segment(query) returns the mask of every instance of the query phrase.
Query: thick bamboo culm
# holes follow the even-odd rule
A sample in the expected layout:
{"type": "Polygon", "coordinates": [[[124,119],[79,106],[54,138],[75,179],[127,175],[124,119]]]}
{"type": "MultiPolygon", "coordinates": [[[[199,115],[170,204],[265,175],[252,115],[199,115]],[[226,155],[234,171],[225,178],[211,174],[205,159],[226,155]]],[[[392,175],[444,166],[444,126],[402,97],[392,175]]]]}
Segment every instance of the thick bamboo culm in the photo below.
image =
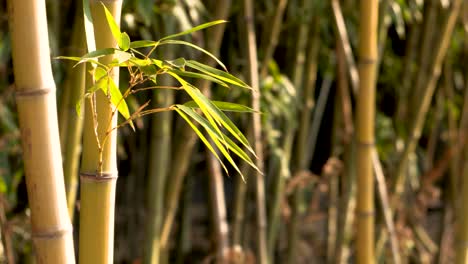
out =
{"type": "MultiPolygon", "coordinates": [[[[80,233],[79,246],[80,251],[79,262],[83,264],[98,263],[113,264],[113,255],[115,196],[115,191],[117,175],[116,144],[116,130],[109,134],[109,129],[117,125],[117,114],[106,95],[101,90],[95,93],[95,100],[87,99],[85,103],[85,113],[83,143],[83,157],[81,167],[80,233]],[[97,125],[97,139],[95,131],[95,121],[97,125]]],[[[90,4],[94,25],[94,32],[97,49],[112,47],[116,47],[116,43],[109,28],[101,2],[93,0],[90,4]]],[[[122,1],[105,1],[104,3],[113,16],[118,25],[120,22],[122,1]]],[[[119,69],[115,68],[112,73],[112,77],[118,86],[119,69]]],[[[105,64],[110,62],[111,57],[105,57],[100,61],[105,64]]],[[[92,78],[88,74],[86,78],[92,78]]]]}
{"type": "Polygon", "coordinates": [[[20,126],[29,202],[31,213],[32,237],[37,263],[75,263],[72,232],[72,227],[67,209],[59,136],[56,104],[55,89],[50,60],[45,1],[23,0],[8,1],[9,20],[13,50],[13,60],[16,91],[16,99],[20,126]]]}
{"type": "Polygon", "coordinates": [[[374,204],[374,179],[372,163],[372,152],[375,142],[374,130],[375,110],[376,65],[378,56],[377,34],[378,22],[378,0],[371,0],[367,1],[361,1],[360,6],[359,58],[359,74],[360,84],[357,101],[357,124],[356,128],[357,158],[357,210],[356,214],[357,226],[357,263],[364,264],[371,263],[375,263],[374,248],[374,220],[375,215],[374,204]]]}

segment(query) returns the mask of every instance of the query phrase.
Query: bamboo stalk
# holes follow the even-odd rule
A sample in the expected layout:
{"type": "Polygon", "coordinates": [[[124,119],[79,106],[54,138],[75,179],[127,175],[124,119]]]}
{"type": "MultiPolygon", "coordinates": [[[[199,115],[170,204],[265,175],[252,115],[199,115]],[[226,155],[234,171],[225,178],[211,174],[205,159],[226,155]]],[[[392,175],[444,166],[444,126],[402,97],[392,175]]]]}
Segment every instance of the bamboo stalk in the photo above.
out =
{"type": "Polygon", "coordinates": [[[256,38],[255,37],[253,1],[248,0],[244,0],[244,14],[246,29],[246,37],[248,60],[248,78],[253,91],[252,94],[252,107],[256,113],[253,113],[252,121],[252,125],[254,144],[254,150],[258,158],[254,160],[259,171],[254,171],[255,183],[256,219],[257,237],[256,235],[258,263],[265,264],[269,263],[267,249],[267,229],[264,176],[260,173],[264,171],[263,142],[261,121],[260,114],[260,95],[258,69],[256,38]]]}
{"type": "MultiPolygon", "coordinates": [[[[65,185],[67,197],[68,211],[73,222],[78,185],[78,170],[81,148],[81,141],[83,126],[83,110],[78,115],[76,111],[76,105],[84,93],[85,87],[85,70],[86,66],[81,64],[69,69],[69,74],[65,82],[62,100],[60,107],[59,125],[60,129],[61,146],[63,152],[65,185]]],[[[73,28],[72,43],[73,56],[83,56],[86,52],[83,21],[82,7],[76,14],[73,28]]]]}
{"type": "Polygon", "coordinates": [[[220,163],[212,153],[206,150],[207,159],[208,163],[210,196],[212,212],[212,219],[214,227],[214,235],[216,246],[216,263],[226,263],[227,259],[226,259],[229,247],[229,242],[228,237],[229,229],[226,218],[226,209],[224,191],[224,183],[220,163]]]}
{"type": "MultiPolygon", "coordinates": [[[[187,172],[188,166],[193,148],[197,140],[196,135],[189,126],[185,125],[181,129],[178,134],[174,150],[172,155],[173,159],[171,166],[171,182],[167,186],[166,199],[166,212],[163,223],[161,239],[161,247],[166,248],[176,212],[183,181],[187,172]]],[[[206,50],[215,55],[218,54],[224,30],[224,26],[221,25],[207,30],[207,37],[206,50]]],[[[231,4],[231,0],[225,0],[223,1],[217,1],[214,15],[216,19],[227,19],[231,4]]],[[[200,80],[195,83],[195,87],[197,87],[204,93],[208,90],[211,83],[205,80],[200,80]]],[[[201,63],[209,65],[215,64],[211,59],[206,56],[201,58],[201,63]]]]}
{"type": "Polygon", "coordinates": [[[73,244],[72,227],[66,207],[66,197],[63,176],[55,93],[55,85],[52,73],[49,50],[49,41],[47,35],[47,26],[45,1],[8,1],[9,24],[11,32],[13,67],[15,79],[16,100],[21,134],[26,180],[31,216],[32,237],[37,263],[75,263],[73,244]]]}
{"type": "Polygon", "coordinates": [[[331,5],[333,13],[334,18],[333,23],[334,21],[334,28],[337,35],[341,43],[340,48],[342,48],[345,55],[348,67],[348,72],[351,83],[353,94],[357,94],[359,87],[359,75],[354,58],[348,36],[345,23],[341,9],[340,4],[338,0],[331,0],[331,5]]]}
{"type": "MultiPolygon", "coordinates": [[[[109,99],[100,89],[89,99],[85,100],[85,112],[83,146],[83,156],[81,167],[80,234],[79,244],[80,252],[79,261],[84,264],[93,263],[113,263],[115,198],[117,174],[117,159],[116,155],[117,139],[116,130],[110,130],[117,126],[117,114],[109,99]]],[[[118,46],[112,35],[106,19],[103,7],[100,1],[92,0],[90,6],[94,24],[94,32],[97,50],[98,49],[118,46]]],[[[115,20],[119,25],[122,5],[121,0],[103,2],[115,20]]],[[[112,71],[112,78],[118,86],[119,80],[119,69],[115,67],[112,71]]],[[[110,63],[112,56],[99,59],[103,64],[110,63]]],[[[91,75],[87,75],[87,85],[90,81],[91,75]]]]}
{"type": "MultiPolygon", "coordinates": [[[[145,240],[144,263],[148,264],[153,263],[155,264],[160,263],[161,255],[161,229],[164,213],[164,195],[166,180],[169,173],[169,167],[166,165],[169,163],[171,154],[172,128],[172,112],[164,112],[153,116],[151,120],[151,146],[149,152],[150,157],[148,173],[148,210],[149,214],[148,218],[147,231],[145,234],[145,240]]],[[[165,90],[153,91],[153,101],[156,107],[164,107],[173,104],[174,98],[173,91],[165,90]]],[[[175,18],[171,15],[167,16],[163,15],[164,23],[165,27],[163,31],[167,35],[175,33],[175,18]]],[[[171,59],[175,54],[174,49],[170,46],[159,47],[167,58],[171,59]]],[[[172,86],[172,79],[168,76],[162,74],[159,78],[160,85],[172,86]]]]}
{"type": "Polygon", "coordinates": [[[262,46],[266,47],[265,49],[265,54],[261,64],[260,77],[263,78],[267,75],[268,64],[269,64],[273,56],[275,50],[278,43],[278,38],[281,31],[282,20],[284,13],[288,0],[278,0],[277,6],[273,18],[273,23],[269,20],[266,22],[269,23],[265,25],[265,29],[271,27],[271,31],[267,39],[267,44],[262,46]]]}
{"type": "Polygon", "coordinates": [[[430,104],[433,95],[440,75],[442,62],[443,62],[451,37],[456,21],[461,4],[461,0],[454,0],[450,9],[448,17],[443,26],[441,32],[443,32],[439,42],[435,51],[435,56],[428,73],[429,78],[425,84],[426,88],[418,104],[417,111],[413,120],[410,131],[410,134],[406,141],[405,147],[396,171],[396,181],[394,189],[394,193],[395,197],[399,197],[402,193],[404,189],[404,184],[406,177],[406,173],[408,158],[415,150],[417,143],[421,136],[423,126],[430,104]]]}
{"type": "Polygon", "coordinates": [[[374,242],[374,179],[372,167],[372,150],[375,143],[374,135],[375,105],[376,67],[378,55],[377,31],[378,23],[378,12],[379,4],[377,0],[371,0],[369,1],[360,1],[360,20],[361,25],[359,35],[359,77],[360,83],[357,100],[357,124],[356,128],[357,158],[357,165],[356,169],[357,177],[357,232],[356,255],[357,263],[375,263],[374,242]]]}

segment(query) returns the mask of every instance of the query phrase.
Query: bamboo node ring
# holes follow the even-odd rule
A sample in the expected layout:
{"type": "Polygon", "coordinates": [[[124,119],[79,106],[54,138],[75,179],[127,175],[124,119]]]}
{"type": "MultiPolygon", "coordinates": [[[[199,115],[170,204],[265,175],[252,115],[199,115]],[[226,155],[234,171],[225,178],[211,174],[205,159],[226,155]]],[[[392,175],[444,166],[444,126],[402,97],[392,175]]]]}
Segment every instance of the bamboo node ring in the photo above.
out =
{"type": "Polygon", "coordinates": [[[67,228],[62,228],[57,230],[34,233],[33,231],[32,238],[35,240],[50,240],[60,238],[72,233],[73,228],[70,226],[67,228]]]}
{"type": "Polygon", "coordinates": [[[366,147],[371,147],[375,146],[375,141],[359,141],[359,139],[357,143],[359,146],[366,147]]]}
{"type": "Polygon", "coordinates": [[[360,64],[358,65],[370,65],[378,63],[376,62],[378,61],[374,58],[360,58],[358,63],[360,64]]]}
{"type": "Polygon", "coordinates": [[[15,97],[17,98],[28,97],[33,97],[45,95],[55,91],[55,89],[53,88],[42,88],[38,89],[21,90],[17,90],[15,93],[15,97]]]}
{"type": "Polygon", "coordinates": [[[100,172],[102,173],[96,172],[92,173],[86,172],[82,172],[80,173],[80,177],[83,181],[84,180],[99,182],[103,182],[115,180],[117,179],[118,172],[116,171],[112,172],[100,172]]]}
{"type": "Polygon", "coordinates": [[[356,211],[356,216],[362,218],[368,218],[373,217],[375,216],[375,212],[373,211],[356,211]]]}

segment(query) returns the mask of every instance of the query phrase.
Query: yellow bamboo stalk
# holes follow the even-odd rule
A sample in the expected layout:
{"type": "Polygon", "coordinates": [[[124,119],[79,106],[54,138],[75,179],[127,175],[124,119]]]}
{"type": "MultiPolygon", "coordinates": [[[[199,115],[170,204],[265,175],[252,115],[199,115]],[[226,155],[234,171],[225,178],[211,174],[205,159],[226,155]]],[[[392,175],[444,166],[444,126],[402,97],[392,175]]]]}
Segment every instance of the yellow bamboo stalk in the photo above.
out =
{"type": "MultiPolygon", "coordinates": [[[[79,247],[80,251],[79,262],[83,264],[98,263],[113,264],[114,217],[115,205],[115,191],[117,175],[116,142],[116,130],[109,132],[110,128],[117,126],[117,115],[110,101],[102,91],[97,91],[93,99],[85,100],[85,113],[83,143],[83,156],[80,176],[81,180],[80,232],[79,247]]],[[[94,24],[94,32],[97,49],[117,46],[109,28],[101,2],[96,0],[90,0],[90,7],[94,24]]],[[[122,0],[108,1],[103,2],[114,18],[117,24],[120,24],[120,17],[122,5],[122,0]]],[[[115,68],[112,73],[113,80],[118,86],[119,74],[119,69],[115,68]]],[[[109,63],[113,58],[106,57],[99,60],[104,64],[109,63]]],[[[87,86],[91,76],[87,75],[87,86]]]]}
{"type": "Polygon", "coordinates": [[[372,163],[372,151],[374,144],[375,96],[376,72],[376,66],[378,55],[377,35],[378,17],[378,0],[362,1],[360,3],[359,62],[359,74],[360,84],[357,101],[357,125],[356,129],[357,147],[357,237],[357,263],[364,264],[375,262],[374,249],[374,181],[372,163]]]}
{"type": "Polygon", "coordinates": [[[63,177],[56,105],[55,88],[50,61],[45,2],[32,0],[17,0],[8,2],[9,18],[13,50],[13,59],[16,90],[16,98],[22,142],[29,202],[31,211],[32,237],[37,263],[55,263],[59,264],[75,262],[72,233],[72,226],[68,215],[63,177]]]}

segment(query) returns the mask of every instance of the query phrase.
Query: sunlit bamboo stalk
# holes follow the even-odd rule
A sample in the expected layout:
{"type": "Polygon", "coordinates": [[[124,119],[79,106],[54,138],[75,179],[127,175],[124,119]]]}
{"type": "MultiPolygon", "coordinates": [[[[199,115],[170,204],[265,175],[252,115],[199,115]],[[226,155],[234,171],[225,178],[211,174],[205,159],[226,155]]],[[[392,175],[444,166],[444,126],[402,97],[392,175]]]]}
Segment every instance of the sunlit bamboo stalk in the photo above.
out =
{"type": "Polygon", "coordinates": [[[360,82],[357,100],[357,123],[355,136],[357,145],[357,164],[356,168],[357,182],[357,206],[356,210],[357,228],[356,259],[358,264],[375,263],[374,246],[374,219],[375,215],[374,202],[374,179],[372,165],[372,152],[375,142],[374,130],[375,110],[376,65],[378,57],[378,45],[377,41],[378,35],[378,11],[379,5],[378,0],[363,1],[360,4],[359,58],[359,78],[360,82]]]}
{"type": "Polygon", "coordinates": [[[66,205],[65,185],[64,185],[56,106],[55,87],[51,66],[47,25],[45,1],[36,1],[22,0],[20,1],[7,1],[12,47],[13,69],[15,80],[16,99],[21,136],[29,205],[31,212],[31,233],[37,263],[75,263],[72,232],[72,227],[66,205]]]}
{"type": "MultiPolygon", "coordinates": [[[[116,155],[117,145],[117,135],[116,130],[108,131],[117,125],[117,114],[109,99],[100,89],[92,97],[85,100],[85,113],[83,143],[83,156],[80,175],[81,180],[80,215],[79,261],[83,264],[96,263],[109,264],[113,263],[114,245],[114,230],[115,198],[117,174],[117,159],[116,155]]],[[[116,47],[117,44],[110,30],[101,1],[91,0],[90,5],[94,26],[94,35],[97,49],[116,47]]],[[[120,25],[122,2],[121,0],[103,2],[115,20],[120,25]]],[[[114,68],[111,73],[112,78],[118,86],[119,80],[119,68],[114,68]]],[[[112,55],[99,59],[103,63],[111,63],[112,55]]],[[[90,84],[91,75],[87,75],[87,85],[90,84]]]]}

